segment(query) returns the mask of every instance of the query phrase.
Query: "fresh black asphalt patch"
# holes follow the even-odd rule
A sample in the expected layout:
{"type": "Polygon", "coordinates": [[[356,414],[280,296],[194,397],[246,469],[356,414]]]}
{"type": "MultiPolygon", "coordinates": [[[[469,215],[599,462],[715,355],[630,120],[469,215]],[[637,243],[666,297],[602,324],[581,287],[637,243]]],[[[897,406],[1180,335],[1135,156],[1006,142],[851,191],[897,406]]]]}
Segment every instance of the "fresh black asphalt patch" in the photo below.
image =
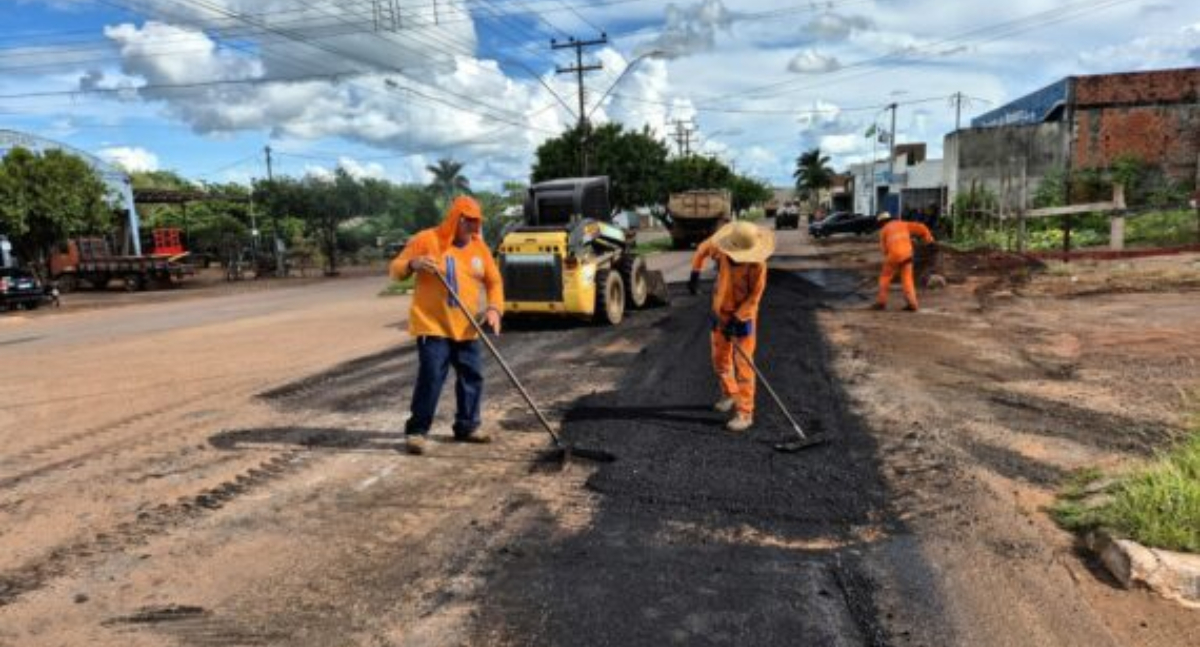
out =
{"type": "Polygon", "coordinates": [[[880,470],[876,444],[850,409],[830,366],[830,350],[816,322],[816,309],[839,297],[797,274],[773,270],[762,308],[757,362],[805,427],[822,430],[829,443],[797,454],[777,454],[771,444],[793,438],[789,427],[760,386],[756,425],[742,437],[723,431],[723,416],[710,409],[720,393],[711,371],[705,298],[680,296],[671,308],[622,323],[628,338],[646,342],[646,350],[632,356],[617,390],[583,398],[566,414],[565,433],[570,442],[613,452],[620,460],[600,467],[586,485],[599,496],[596,513],[588,528],[559,542],[533,530],[502,552],[484,587],[474,633],[482,643],[524,645],[856,645],[921,644],[920,633],[946,645],[954,640],[938,620],[940,602],[917,543],[894,518],[880,470]],[[889,598],[908,601],[884,610],[880,604],[881,576],[894,586],[889,598]]]}

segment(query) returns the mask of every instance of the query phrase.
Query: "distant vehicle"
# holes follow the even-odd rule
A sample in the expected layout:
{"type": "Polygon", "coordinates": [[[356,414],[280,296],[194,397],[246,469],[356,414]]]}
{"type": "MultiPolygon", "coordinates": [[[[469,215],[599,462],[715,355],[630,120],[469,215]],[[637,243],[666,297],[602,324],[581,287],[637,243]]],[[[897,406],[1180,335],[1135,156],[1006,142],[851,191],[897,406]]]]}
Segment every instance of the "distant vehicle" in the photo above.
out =
{"type": "Polygon", "coordinates": [[[127,291],[138,291],[157,286],[176,287],[187,276],[194,274],[193,266],[183,260],[190,255],[181,244],[179,228],[154,229],[155,250],[153,254],[138,256],[115,255],[106,239],[93,237],[68,240],[63,250],[51,255],[49,264],[50,276],[63,292],[71,292],[83,282],[98,290],[104,290],[113,278],[122,281],[127,291]]]}
{"type": "Polygon", "coordinates": [[[798,206],[793,203],[789,203],[777,212],[775,219],[775,230],[792,229],[798,229],[800,220],[800,210],[798,206]]]}
{"type": "Polygon", "coordinates": [[[48,302],[53,301],[54,297],[51,291],[46,290],[32,273],[26,270],[13,267],[0,267],[0,311],[6,311],[14,309],[35,309],[48,302]]]}
{"type": "Polygon", "coordinates": [[[764,207],[765,217],[770,218],[777,216],[780,207],[780,203],[778,199],[773,198],[767,202],[764,207]]]}
{"type": "Polygon", "coordinates": [[[671,194],[668,201],[667,218],[674,249],[684,249],[697,244],[708,238],[721,226],[733,219],[731,193],[727,190],[692,190],[686,192],[671,194]]]}
{"type": "Polygon", "coordinates": [[[845,212],[836,212],[819,221],[809,224],[809,233],[814,238],[824,238],[834,234],[843,233],[852,233],[858,235],[868,234],[873,232],[879,227],[876,218],[870,216],[845,212]]]}

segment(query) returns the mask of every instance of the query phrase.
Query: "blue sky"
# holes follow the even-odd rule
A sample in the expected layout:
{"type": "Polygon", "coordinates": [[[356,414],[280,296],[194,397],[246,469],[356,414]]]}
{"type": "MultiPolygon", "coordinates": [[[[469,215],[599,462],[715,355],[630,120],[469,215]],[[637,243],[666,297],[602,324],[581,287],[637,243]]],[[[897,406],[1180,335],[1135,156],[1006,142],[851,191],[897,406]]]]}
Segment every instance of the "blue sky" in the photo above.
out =
{"type": "Polygon", "coordinates": [[[323,173],[340,164],[358,174],[424,182],[423,166],[444,155],[467,162],[466,173],[481,187],[526,178],[535,146],[577,119],[574,78],[554,73],[556,66],[573,64],[569,50],[553,52],[548,39],[593,38],[604,29],[610,44],[588,50],[587,60],[603,62],[605,69],[588,75],[589,107],[613,87],[592,118],[653,127],[665,136],[671,119],[693,119],[699,128],[695,146],[775,184],[788,183],[796,154],[818,144],[841,166],[871,157],[871,145],[862,132],[883,117],[879,106],[898,101],[898,141],[926,141],[935,157],[955,118],[947,97],[959,91],[971,97],[967,118],[1068,75],[1200,65],[1200,3],[1184,0],[1011,0],[1001,5],[941,0],[828,0],[821,2],[702,0],[668,3],[633,0],[437,0],[415,0],[0,0],[0,127],[41,134],[138,169],[170,169],[206,181],[242,181],[265,174],[262,148],[273,146],[277,174],[323,173]],[[612,87],[631,60],[636,66],[612,87]]]}

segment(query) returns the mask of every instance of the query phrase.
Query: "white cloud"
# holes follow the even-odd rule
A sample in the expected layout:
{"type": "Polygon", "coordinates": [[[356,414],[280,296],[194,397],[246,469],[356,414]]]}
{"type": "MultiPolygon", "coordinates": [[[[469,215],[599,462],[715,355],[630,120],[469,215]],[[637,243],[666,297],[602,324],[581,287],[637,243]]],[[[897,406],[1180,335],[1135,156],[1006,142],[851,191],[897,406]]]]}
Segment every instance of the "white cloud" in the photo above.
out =
{"type": "Polygon", "coordinates": [[[710,51],[715,47],[717,30],[729,28],[733,21],[733,17],[720,0],[701,0],[700,2],[684,7],[673,4],[667,4],[665,25],[658,37],[642,45],[635,53],[640,54],[652,51],[662,51],[667,57],[682,57],[701,52],[710,51]]]}
{"type": "Polygon", "coordinates": [[[842,67],[836,57],[825,56],[810,48],[803,50],[790,60],[788,67],[789,71],[801,74],[820,74],[835,71],[842,67]]]}
{"type": "Polygon", "coordinates": [[[831,12],[826,12],[810,21],[803,29],[802,33],[814,38],[822,40],[844,40],[857,31],[867,31],[873,29],[874,23],[868,18],[861,16],[845,16],[831,12]]]}
{"type": "Polygon", "coordinates": [[[1194,62],[1200,62],[1200,22],[1177,29],[1173,32],[1141,37],[1122,43],[1080,53],[1078,58],[1081,65],[1090,72],[1107,72],[1157,69],[1185,64],[1189,59],[1194,62]]]}
{"type": "Polygon", "coordinates": [[[142,172],[159,170],[159,159],[155,154],[141,147],[118,146],[99,149],[98,154],[101,158],[116,164],[129,172],[142,172]]]}
{"type": "Polygon", "coordinates": [[[843,155],[859,154],[870,148],[868,139],[864,138],[861,133],[846,134],[825,136],[820,139],[820,147],[823,153],[830,155],[845,156],[843,155]]]}
{"type": "Polygon", "coordinates": [[[364,164],[350,157],[343,156],[339,158],[338,165],[343,169],[352,177],[356,179],[386,179],[387,173],[383,166],[376,162],[368,162],[364,164]]]}

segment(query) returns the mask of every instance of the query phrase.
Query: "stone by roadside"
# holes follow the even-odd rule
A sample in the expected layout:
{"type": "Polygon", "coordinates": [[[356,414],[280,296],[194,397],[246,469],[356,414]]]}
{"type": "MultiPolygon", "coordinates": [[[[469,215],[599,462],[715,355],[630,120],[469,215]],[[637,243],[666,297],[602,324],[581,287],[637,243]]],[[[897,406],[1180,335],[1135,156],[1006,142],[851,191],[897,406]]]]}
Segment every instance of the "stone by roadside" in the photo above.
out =
{"type": "Polygon", "coordinates": [[[1103,532],[1092,532],[1086,538],[1087,547],[1097,555],[1112,575],[1127,589],[1143,587],[1153,591],[1161,596],[1190,608],[1200,609],[1200,555],[1195,555],[1150,548],[1129,540],[1114,538],[1103,532]]]}

